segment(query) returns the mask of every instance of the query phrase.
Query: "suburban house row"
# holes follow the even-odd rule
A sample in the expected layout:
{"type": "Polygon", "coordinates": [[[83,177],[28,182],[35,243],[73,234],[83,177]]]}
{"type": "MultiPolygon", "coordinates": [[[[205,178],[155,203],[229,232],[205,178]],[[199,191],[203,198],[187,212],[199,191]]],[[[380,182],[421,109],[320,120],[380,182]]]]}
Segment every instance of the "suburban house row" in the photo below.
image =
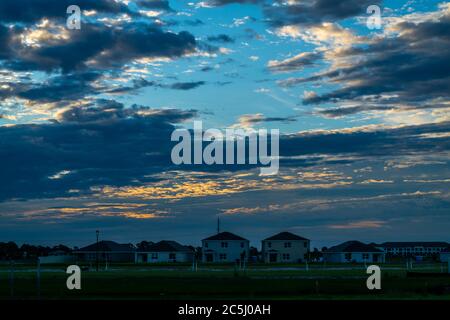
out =
{"type": "MultiPolygon", "coordinates": [[[[42,263],[68,262],[60,259],[69,259],[81,262],[93,262],[162,263],[168,263],[201,261],[205,263],[233,263],[245,261],[253,261],[254,256],[250,253],[250,241],[240,236],[229,232],[220,232],[202,240],[201,250],[196,250],[191,246],[182,245],[175,241],[165,240],[154,243],[149,242],[147,246],[135,248],[132,244],[121,244],[111,241],[101,241],[76,250],[68,257],[43,257],[42,263]]],[[[450,255],[450,244],[443,242],[387,242],[380,244],[368,244],[358,241],[348,241],[329,248],[322,252],[324,261],[334,263],[385,263],[386,255],[407,257],[414,256],[419,257],[439,255],[442,262],[448,262],[450,255]]],[[[299,263],[307,261],[310,250],[310,240],[290,232],[280,232],[261,241],[261,253],[258,259],[266,263],[299,263]]]]}

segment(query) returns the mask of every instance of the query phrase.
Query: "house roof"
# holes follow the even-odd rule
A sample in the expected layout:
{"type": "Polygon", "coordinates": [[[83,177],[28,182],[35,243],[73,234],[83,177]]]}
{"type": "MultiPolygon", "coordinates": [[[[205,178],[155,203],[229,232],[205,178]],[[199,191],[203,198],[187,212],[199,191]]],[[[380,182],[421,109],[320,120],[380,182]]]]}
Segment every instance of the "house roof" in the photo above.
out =
{"type": "Polygon", "coordinates": [[[445,242],[385,242],[377,246],[379,246],[385,248],[406,247],[449,247],[450,245],[449,243],[445,242]]]}
{"type": "Polygon", "coordinates": [[[325,251],[326,253],[339,252],[383,252],[372,245],[366,244],[365,244],[359,241],[348,241],[341,244],[330,248],[325,251]]]}
{"type": "Polygon", "coordinates": [[[248,240],[244,238],[229,232],[222,232],[204,239],[201,241],[206,240],[243,240],[248,241],[248,240]]]}
{"type": "Polygon", "coordinates": [[[120,244],[113,241],[99,241],[97,247],[97,243],[95,243],[79,249],[76,251],[83,252],[105,251],[118,252],[134,252],[135,250],[134,246],[131,244],[120,244]]]}
{"type": "Polygon", "coordinates": [[[290,232],[281,232],[277,234],[272,236],[265,239],[263,240],[310,240],[297,235],[290,232]]]}
{"type": "Polygon", "coordinates": [[[176,252],[185,251],[192,251],[192,249],[186,246],[184,246],[175,241],[172,241],[164,240],[159,242],[158,242],[151,245],[147,248],[142,250],[137,250],[140,252],[171,252],[178,251],[176,252]]]}

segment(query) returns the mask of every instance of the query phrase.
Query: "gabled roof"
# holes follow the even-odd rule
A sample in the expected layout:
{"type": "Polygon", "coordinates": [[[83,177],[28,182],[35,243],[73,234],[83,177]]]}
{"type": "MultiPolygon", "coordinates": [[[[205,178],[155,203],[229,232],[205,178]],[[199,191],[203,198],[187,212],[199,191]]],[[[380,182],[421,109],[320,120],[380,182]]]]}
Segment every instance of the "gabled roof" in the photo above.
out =
{"type": "Polygon", "coordinates": [[[331,247],[325,251],[326,253],[341,252],[384,252],[371,245],[365,244],[359,241],[348,241],[339,245],[331,247]]]}
{"type": "Polygon", "coordinates": [[[222,232],[204,239],[201,241],[206,240],[241,240],[248,241],[248,240],[232,233],[228,232],[222,232]]]}
{"type": "Polygon", "coordinates": [[[450,245],[446,242],[385,242],[377,246],[379,246],[384,248],[405,247],[449,247],[450,245]]]}
{"type": "Polygon", "coordinates": [[[151,245],[146,249],[142,250],[137,250],[140,252],[177,252],[188,251],[192,251],[192,249],[186,246],[184,246],[175,241],[172,241],[164,240],[159,242],[158,242],[151,245]]]}
{"type": "Polygon", "coordinates": [[[263,240],[310,240],[297,235],[290,232],[281,232],[277,234],[272,236],[265,239],[263,240]]]}
{"type": "Polygon", "coordinates": [[[92,244],[75,251],[82,252],[106,251],[111,252],[134,252],[135,250],[134,246],[131,244],[120,244],[113,241],[99,241],[97,247],[97,243],[92,244]]]}

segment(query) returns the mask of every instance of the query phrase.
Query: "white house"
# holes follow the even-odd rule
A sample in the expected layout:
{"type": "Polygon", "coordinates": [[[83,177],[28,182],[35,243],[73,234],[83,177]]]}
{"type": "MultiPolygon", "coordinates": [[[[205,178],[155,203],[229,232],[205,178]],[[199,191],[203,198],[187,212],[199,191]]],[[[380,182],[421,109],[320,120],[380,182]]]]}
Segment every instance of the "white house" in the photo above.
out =
{"type": "Polygon", "coordinates": [[[159,242],[152,244],[147,248],[143,249],[139,249],[136,253],[135,260],[136,263],[164,263],[187,262],[192,262],[194,257],[194,252],[192,248],[182,245],[174,241],[163,240],[159,242]]]}
{"type": "Polygon", "coordinates": [[[248,260],[249,252],[249,240],[229,232],[222,232],[202,240],[202,261],[211,263],[214,262],[220,262],[227,263],[245,260],[246,261],[248,260]]]}
{"type": "Polygon", "coordinates": [[[450,247],[440,252],[440,261],[443,262],[450,262],[450,247]]]}
{"type": "Polygon", "coordinates": [[[335,263],[349,263],[353,262],[360,263],[385,263],[385,253],[381,250],[372,245],[365,244],[361,242],[357,241],[348,241],[338,245],[330,248],[323,252],[324,260],[328,262],[335,263]]]}
{"type": "Polygon", "coordinates": [[[307,239],[289,232],[282,232],[262,240],[262,254],[265,263],[276,263],[280,262],[285,263],[292,263],[305,261],[310,248],[310,240],[307,239]]]}

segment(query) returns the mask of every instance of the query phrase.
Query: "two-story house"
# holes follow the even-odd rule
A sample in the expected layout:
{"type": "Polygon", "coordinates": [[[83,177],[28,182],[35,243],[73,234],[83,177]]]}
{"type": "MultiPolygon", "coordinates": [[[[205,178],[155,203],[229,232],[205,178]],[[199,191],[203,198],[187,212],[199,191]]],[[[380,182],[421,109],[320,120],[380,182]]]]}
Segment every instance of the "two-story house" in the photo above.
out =
{"type": "Polygon", "coordinates": [[[249,240],[229,232],[221,232],[217,234],[209,237],[202,240],[202,261],[208,263],[227,263],[239,261],[247,261],[249,256],[249,240]]]}
{"type": "Polygon", "coordinates": [[[262,254],[265,263],[292,263],[301,262],[307,260],[307,256],[310,249],[310,240],[289,232],[282,232],[262,240],[262,254]]]}

